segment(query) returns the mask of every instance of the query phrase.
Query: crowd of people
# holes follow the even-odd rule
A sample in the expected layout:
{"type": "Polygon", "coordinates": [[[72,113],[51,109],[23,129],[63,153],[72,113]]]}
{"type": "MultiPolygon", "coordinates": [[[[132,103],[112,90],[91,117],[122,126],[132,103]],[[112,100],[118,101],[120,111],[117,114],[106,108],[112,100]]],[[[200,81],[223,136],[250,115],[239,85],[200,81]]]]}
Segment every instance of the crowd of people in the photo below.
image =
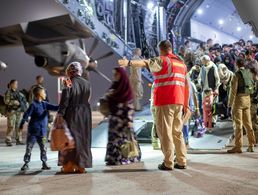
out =
{"type": "MultiPolygon", "coordinates": [[[[113,83],[104,96],[106,107],[105,113],[108,117],[109,122],[108,131],[108,140],[105,159],[106,165],[121,165],[139,162],[142,154],[133,127],[133,120],[134,112],[141,110],[140,100],[143,96],[142,81],[140,70],[145,66],[154,76],[151,95],[151,109],[154,119],[152,133],[153,149],[161,149],[164,155],[163,163],[159,164],[158,169],[168,171],[175,168],[185,169],[187,165],[186,153],[189,142],[189,118],[196,118],[204,125],[207,133],[211,133],[219,117],[223,120],[228,118],[232,118],[235,130],[235,147],[227,152],[232,153],[241,153],[243,144],[243,125],[248,136],[249,146],[247,152],[253,152],[257,139],[258,132],[257,125],[257,81],[258,69],[256,59],[258,55],[257,48],[253,46],[251,40],[246,43],[242,40],[232,45],[224,45],[214,44],[210,38],[206,43],[201,43],[195,51],[191,49],[190,42],[186,41],[184,46],[180,47],[178,54],[174,54],[172,44],[166,40],[159,43],[160,56],[149,59],[142,59],[140,49],[136,49],[132,60],[122,59],[117,62],[120,66],[113,70],[113,83]],[[125,67],[130,66],[130,77],[128,76],[125,67]]],[[[82,77],[83,69],[79,62],[71,62],[65,71],[69,82],[64,83],[64,87],[59,105],[53,105],[48,102],[47,93],[43,85],[43,76],[36,77],[37,84],[31,87],[29,95],[29,107],[25,109],[21,100],[22,94],[17,91],[17,81],[12,80],[9,85],[4,99],[7,106],[7,118],[8,128],[6,136],[6,146],[12,146],[12,133],[16,130],[16,144],[23,144],[21,133],[25,122],[29,122],[27,136],[26,149],[22,171],[28,170],[32,148],[36,141],[40,145],[42,165],[42,170],[51,169],[46,163],[47,159],[46,152],[47,130],[50,117],[49,111],[57,111],[55,123],[61,124],[65,122],[75,142],[75,148],[64,148],[58,152],[58,165],[62,166],[62,173],[84,173],[86,168],[92,167],[91,139],[91,127],[92,121],[89,100],[91,92],[90,82],[82,77]]]]}
{"type": "Polygon", "coordinates": [[[242,88],[250,87],[249,91],[240,92],[243,93],[248,93],[248,98],[250,95],[250,107],[248,113],[250,112],[251,118],[252,127],[255,133],[256,141],[258,137],[257,106],[258,101],[257,98],[257,83],[258,65],[257,61],[258,57],[258,45],[254,43],[250,40],[246,42],[242,39],[235,43],[221,45],[217,43],[214,44],[212,39],[208,39],[206,43],[202,42],[195,50],[191,48],[190,42],[186,41],[179,49],[179,56],[185,63],[187,67],[189,76],[193,85],[194,91],[193,95],[198,97],[198,106],[195,102],[195,109],[193,108],[195,115],[203,117],[204,124],[208,132],[211,132],[213,127],[214,127],[219,116],[221,120],[229,119],[233,119],[233,121],[240,120],[237,129],[242,128],[242,122],[245,127],[246,132],[250,124],[245,124],[243,123],[250,120],[244,120],[241,115],[231,116],[232,110],[236,105],[234,98],[235,98],[237,92],[241,91],[239,84],[238,83],[236,92],[233,87],[236,85],[235,77],[238,76],[242,88]],[[239,71],[242,69],[248,70],[250,71],[239,71]],[[241,72],[240,75],[236,72],[241,72]]]}

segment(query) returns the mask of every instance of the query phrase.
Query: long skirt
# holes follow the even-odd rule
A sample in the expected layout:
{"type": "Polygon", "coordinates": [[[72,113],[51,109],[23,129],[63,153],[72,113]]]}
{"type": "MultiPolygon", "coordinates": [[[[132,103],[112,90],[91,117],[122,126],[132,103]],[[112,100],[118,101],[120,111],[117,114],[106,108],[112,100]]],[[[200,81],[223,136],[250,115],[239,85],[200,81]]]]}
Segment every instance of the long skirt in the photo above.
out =
{"type": "Polygon", "coordinates": [[[114,165],[129,164],[135,162],[139,162],[141,158],[141,153],[140,148],[138,142],[139,155],[134,157],[128,158],[124,157],[121,150],[121,146],[128,141],[130,141],[129,139],[133,138],[137,141],[136,135],[134,131],[133,124],[133,117],[134,113],[133,104],[131,103],[127,104],[119,103],[116,107],[114,112],[109,116],[108,142],[107,147],[105,160],[108,166],[109,165],[114,165]]]}

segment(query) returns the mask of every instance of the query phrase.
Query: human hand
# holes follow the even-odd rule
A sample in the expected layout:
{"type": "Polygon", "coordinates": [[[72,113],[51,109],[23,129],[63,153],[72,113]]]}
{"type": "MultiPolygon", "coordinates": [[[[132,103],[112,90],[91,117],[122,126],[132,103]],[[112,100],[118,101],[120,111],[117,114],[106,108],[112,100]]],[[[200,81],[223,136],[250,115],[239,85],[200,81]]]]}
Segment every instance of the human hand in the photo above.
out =
{"type": "Polygon", "coordinates": [[[219,95],[218,89],[217,89],[215,90],[214,91],[214,95],[219,95]]]}
{"type": "Polygon", "coordinates": [[[63,124],[64,120],[63,116],[59,114],[58,114],[56,118],[56,124],[61,125],[59,124],[63,124]]]}
{"type": "Polygon", "coordinates": [[[122,59],[118,60],[118,64],[121,66],[127,66],[129,61],[130,60],[125,59],[127,58],[125,57],[122,59]]]}

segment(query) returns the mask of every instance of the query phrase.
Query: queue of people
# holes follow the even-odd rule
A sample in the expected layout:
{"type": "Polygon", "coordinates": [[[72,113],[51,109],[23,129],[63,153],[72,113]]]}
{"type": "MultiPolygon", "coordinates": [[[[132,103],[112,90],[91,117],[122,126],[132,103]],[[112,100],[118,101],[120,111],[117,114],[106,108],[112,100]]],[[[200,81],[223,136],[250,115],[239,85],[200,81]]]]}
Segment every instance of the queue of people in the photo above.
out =
{"type": "MultiPolygon", "coordinates": [[[[185,169],[187,165],[187,153],[189,130],[189,120],[192,116],[203,117],[202,122],[207,129],[209,134],[212,130],[218,119],[212,108],[221,101],[226,111],[219,114],[222,120],[232,116],[235,130],[235,147],[227,152],[232,153],[241,153],[243,144],[242,137],[243,125],[247,132],[249,143],[248,152],[253,152],[257,139],[258,132],[257,125],[257,76],[258,72],[257,61],[253,59],[252,51],[248,50],[244,53],[237,51],[244,48],[243,43],[235,44],[237,50],[232,53],[228,45],[224,45],[221,49],[219,44],[213,44],[210,38],[206,44],[202,43],[194,53],[187,42],[187,48],[181,47],[180,55],[174,54],[172,44],[167,40],[160,42],[158,46],[160,55],[150,59],[142,59],[139,48],[135,52],[135,56],[132,60],[122,59],[117,62],[120,66],[113,70],[114,79],[112,84],[103,97],[107,105],[109,122],[108,131],[108,142],[106,152],[105,161],[108,166],[129,164],[141,161],[141,151],[133,127],[133,120],[134,112],[140,110],[139,101],[142,97],[142,82],[138,71],[146,66],[154,76],[154,81],[152,89],[152,111],[154,122],[152,133],[155,149],[161,148],[164,158],[158,166],[159,170],[169,171],[175,169],[185,169]],[[129,66],[132,74],[130,78],[127,74],[125,68],[129,66]],[[191,55],[191,60],[186,58],[191,55]],[[138,79],[134,78],[136,74],[138,79]]],[[[21,170],[28,170],[32,147],[36,141],[40,145],[42,165],[43,170],[50,169],[46,162],[47,160],[45,146],[47,138],[46,130],[49,110],[57,111],[56,123],[61,123],[65,121],[75,142],[75,148],[60,150],[58,154],[58,165],[62,167],[61,172],[66,173],[84,173],[86,168],[92,167],[91,139],[91,125],[92,121],[89,100],[91,92],[90,82],[82,77],[83,69],[79,62],[72,62],[65,70],[70,83],[64,86],[59,106],[48,103],[45,89],[42,84],[42,78],[37,77],[37,85],[31,88],[33,95],[29,93],[33,100],[24,114],[20,124],[21,110],[21,103],[17,89],[17,81],[11,81],[5,96],[5,102],[10,108],[8,118],[8,129],[5,143],[10,147],[11,139],[10,135],[15,129],[17,133],[17,144],[22,144],[21,134],[24,123],[29,122],[24,164],[21,170]]],[[[250,43],[245,48],[251,48],[250,43]]]]}

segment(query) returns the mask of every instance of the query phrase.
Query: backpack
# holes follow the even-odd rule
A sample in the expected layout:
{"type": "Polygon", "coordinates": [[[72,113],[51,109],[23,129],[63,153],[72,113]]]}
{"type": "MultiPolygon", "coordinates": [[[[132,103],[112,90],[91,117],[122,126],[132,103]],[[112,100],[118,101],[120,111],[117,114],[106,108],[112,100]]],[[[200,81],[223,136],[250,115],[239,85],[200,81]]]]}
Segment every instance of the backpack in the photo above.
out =
{"type": "Polygon", "coordinates": [[[0,115],[6,116],[7,112],[7,106],[4,101],[4,96],[0,95],[0,115]]]}
{"type": "Polygon", "coordinates": [[[238,93],[242,93],[250,95],[254,93],[254,87],[255,89],[254,81],[252,75],[252,74],[249,69],[240,69],[240,70],[236,72],[236,76],[237,74],[239,78],[238,87],[237,93],[238,91],[238,93]]]}

